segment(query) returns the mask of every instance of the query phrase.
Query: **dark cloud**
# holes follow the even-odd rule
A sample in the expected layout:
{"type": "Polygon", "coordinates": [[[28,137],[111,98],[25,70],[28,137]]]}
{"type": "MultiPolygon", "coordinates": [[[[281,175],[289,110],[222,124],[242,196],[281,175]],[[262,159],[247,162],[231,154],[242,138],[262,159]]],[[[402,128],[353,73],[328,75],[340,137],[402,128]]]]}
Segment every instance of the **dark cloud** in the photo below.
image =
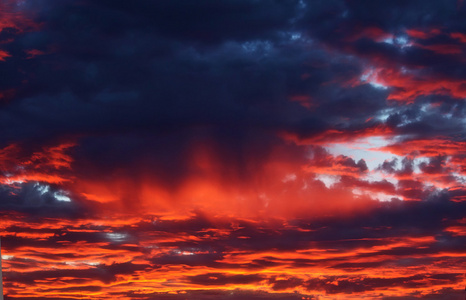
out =
{"type": "Polygon", "coordinates": [[[32,182],[30,183],[24,183],[20,184],[15,187],[5,186],[1,186],[0,191],[0,209],[4,211],[17,211],[27,213],[32,213],[38,216],[56,216],[74,218],[84,215],[86,211],[85,207],[75,202],[63,201],[61,197],[68,197],[66,192],[62,190],[57,186],[41,185],[36,182],[32,182]]]}
{"type": "Polygon", "coordinates": [[[300,286],[303,284],[303,280],[299,278],[289,278],[285,279],[271,279],[270,281],[273,285],[273,290],[277,291],[290,289],[293,288],[300,286]]]}
{"type": "Polygon", "coordinates": [[[451,298],[452,299],[461,299],[464,295],[464,290],[462,289],[442,288],[441,290],[431,293],[424,295],[420,295],[419,293],[413,292],[411,295],[407,296],[389,296],[382,298],[385,300],[400,300],[409,299],[413,297],[415,297],[419,299],[427,299],[438,300],[451,298]]]}
{"type": "Polygon", "coordinates": [[[334,277],[330,277],[318,279],[312,279],[306,282],[306,286],[311,290],[324,288],[328,294],[334,294],[343,292],[348,293],[355,293],[369,291],[381,287],[397,287],[414,288],[424,286],[428,286],[437,283],[441,284],[440,282],[436,282],[436,277],[446,278],[446,281],[456,282],[461,280],[459,277],[460,274],[441,274],[437,275],[417,275],[408,277],[392,278],[358,278],[358,277],[338,279],[334,277]]]}

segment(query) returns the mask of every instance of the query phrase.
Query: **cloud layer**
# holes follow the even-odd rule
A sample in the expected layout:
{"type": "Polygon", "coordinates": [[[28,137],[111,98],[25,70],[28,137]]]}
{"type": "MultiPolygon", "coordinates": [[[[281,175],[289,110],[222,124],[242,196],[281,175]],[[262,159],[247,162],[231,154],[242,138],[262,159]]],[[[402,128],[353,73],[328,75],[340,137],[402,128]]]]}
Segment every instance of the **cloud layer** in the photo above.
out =
{"type": "Polygon", "coordinates": [[[466,136],[465,7],[461,1],[392,1],[385,3],[361,1],[173,1],[97,1],[8,0],[0,4],[0,207],[5,292],[8,299],[246,299],[463,299],[466,227],[466,136]]]}

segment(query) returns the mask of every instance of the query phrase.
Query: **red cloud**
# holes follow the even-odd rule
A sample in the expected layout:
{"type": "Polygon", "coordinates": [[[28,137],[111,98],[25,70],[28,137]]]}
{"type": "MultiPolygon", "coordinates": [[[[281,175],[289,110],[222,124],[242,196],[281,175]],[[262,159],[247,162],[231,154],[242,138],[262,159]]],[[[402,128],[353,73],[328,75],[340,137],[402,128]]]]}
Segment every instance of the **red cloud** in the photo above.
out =
{"type": "MultiPolygon", "coordinates": [[[[462,80],[449,78],[436,78],[424,75],[424,74],[422,69],[411,71],[404,71],[389,67],[385,68],[379,68],[367,70],[370,75],[365,80],[359,82],[373,82],[386,87],[391,88],[390,94],[387,99],[411,103],[418,97],[424,95],[448,95],[457,98],[466,98],[466,80],[462,80]]],[[[442,51],[439,47],[437,51],[442,51]]],[[[431,46],[435,48],[437,46],[431,46]]]]}
{"type": "Polygon", "coordinates": [[[394,37],[394,35],[390,33],[386,32],[381,29],[377,27],[367,27],[360,30],[360,31],[353,35],[347,40],[350,41],[355,41],[362,38],[368,38],[378,42],[380,42],[386,39],[389,39],[394,37]]]}
{"type": "Polygon", "coordinates": [[[9,28],[14,29],[18,32],[23,32],[29,30],[38,29],[39,25],[33,22],[31,18],[26,15],[26,11],[22,10],[20,5],[18,5],[18,1],[14,0],[6,0],[1,2],[0,7],[0,33],[4,30],[9,28]]]}
{"type": "Polygon", "coordinates": [[[394,134],[393,129],[384,124],[373,124],[361,129],[340,129],[342,130],[334,129],[329,129],[310,137],[302,136],[296,133],[289,132],[285,132],[281,133],[281,137],[286,140],[291,141],[298,145],[325,145],[331,143],[341,143],[352,142],[364,138],[377,136],[388,137],[392,136],[394,134]]]}
{"type": "Polygon", "coordinates": [[[411,37],[419,39],[428,39],[441,34],[441,30],[440,29],[432,28],[434,29],[426,30],[410,29],[406,30],[406,33],[411,37]]]}
{"type": "Polygon", "coordinates": [[[464,46],[463,45],[451,44],[442,44],[428,45],[416,44],[416,46],[425,49],[432,51],[439,54],[449,55],[462,54],[464,50],[464,46]]]}
{"type": "Polygon", "coordinates": [[[5,58],[12,56],[7,52],[3,50],[0,50],[0,61],[5,61],[5,58]]]}
{"type": "Polygon", "coordinates": [[[455,32],[450,34],[451,37],[457,39],[462,43],[466,43],[466,34],[457,32],[455,32]]]}
{"type": "Polygon", "coordinates": [[[3,172],[0,181],[4,184],[13,184],[17,182],[37,181],[51,183],[60,183],[72,180],[69,176],[62,173],[64,169],[70,169],[70,165],[73,160],[69,155],[65,153],[68,149],[76,145],[73,143],[64,143],[57,146],[47,147],[43,147],[41,150],[28,155],[18,144],[12,144],[0,150],[0,167],[3,172]]]}
{"type": "Polygon", "coordinates": [[[431,157],[441,155],[452,155],[459,154],[464,152],[466,148],[466,142],[456,141],[450,140],[446,138],[438,137],[436,138],[429,139],[407,140],[402,142],[389,145],[378,149],[382,151],[387,151],[401,156],[412,155],[418,155],[431,157]]]}

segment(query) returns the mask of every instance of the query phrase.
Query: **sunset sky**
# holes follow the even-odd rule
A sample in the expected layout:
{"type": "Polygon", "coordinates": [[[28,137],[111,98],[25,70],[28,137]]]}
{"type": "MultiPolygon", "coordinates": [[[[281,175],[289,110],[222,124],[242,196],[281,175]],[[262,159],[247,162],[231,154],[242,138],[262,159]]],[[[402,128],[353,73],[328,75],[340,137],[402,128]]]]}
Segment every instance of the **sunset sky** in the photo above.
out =
{"type": "Polygon", "coordinates": [[[82,299],[163,300],[202,299],[348,300],[353,299],[414,300],[465,300],[466,275],[466,2],[455,0],[365,0],[0,0],[0,231],[5,299],[77,300],[82,299]]]}

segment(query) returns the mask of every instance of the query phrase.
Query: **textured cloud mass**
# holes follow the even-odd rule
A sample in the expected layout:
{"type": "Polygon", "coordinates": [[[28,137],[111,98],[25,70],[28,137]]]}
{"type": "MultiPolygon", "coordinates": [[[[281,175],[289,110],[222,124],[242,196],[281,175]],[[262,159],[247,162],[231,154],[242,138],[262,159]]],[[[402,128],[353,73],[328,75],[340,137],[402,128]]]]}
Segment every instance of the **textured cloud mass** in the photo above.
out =
{"type": "Polygon", "coordinates": [[[466,7],[462,1],[412,1],[198,0],[121,1],[117,0],[6,0],[0,3],[0,208],[5,299],[386,299],[464,299],[466,262],[466,7]]]}

